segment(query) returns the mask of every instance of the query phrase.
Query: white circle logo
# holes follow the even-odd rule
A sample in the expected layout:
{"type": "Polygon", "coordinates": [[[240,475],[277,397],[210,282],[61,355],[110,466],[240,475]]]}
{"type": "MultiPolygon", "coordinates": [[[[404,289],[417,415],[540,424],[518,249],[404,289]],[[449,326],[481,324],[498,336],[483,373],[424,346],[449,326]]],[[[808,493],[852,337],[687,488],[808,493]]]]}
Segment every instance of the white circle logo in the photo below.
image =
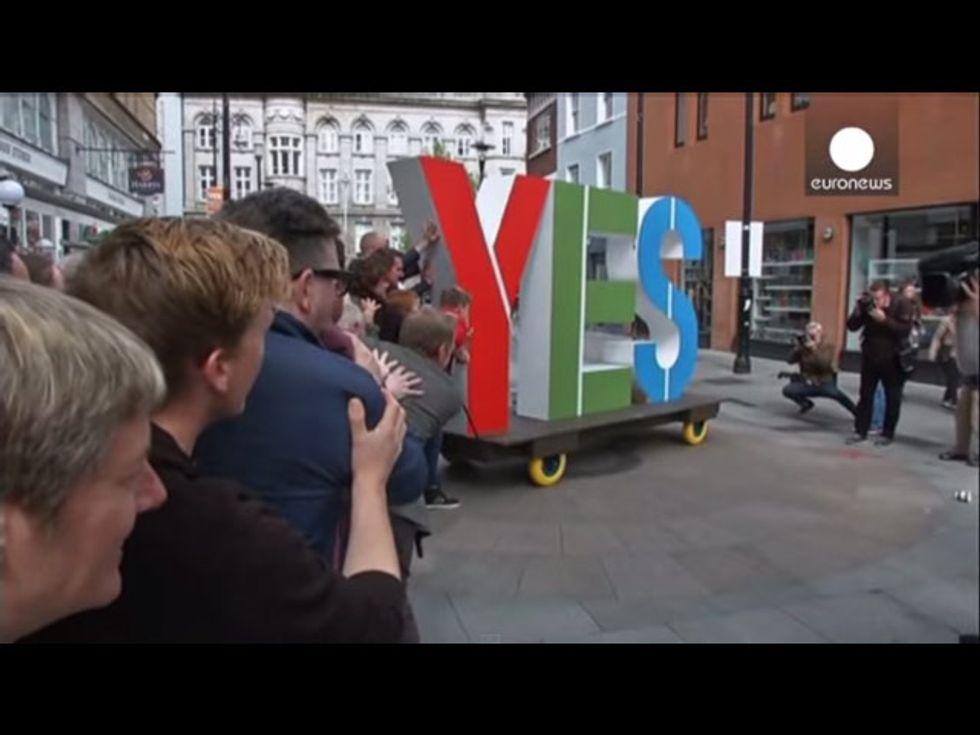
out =
{"type": "Polygon", "coordinates": [[[862,170],[868,166],[874,157],[875,147],[872,137],[863,129],[856,127],[846,127],[836,132],[830,142],[829,153],[832,161],[841,170],[854,173],[862,170]]]}

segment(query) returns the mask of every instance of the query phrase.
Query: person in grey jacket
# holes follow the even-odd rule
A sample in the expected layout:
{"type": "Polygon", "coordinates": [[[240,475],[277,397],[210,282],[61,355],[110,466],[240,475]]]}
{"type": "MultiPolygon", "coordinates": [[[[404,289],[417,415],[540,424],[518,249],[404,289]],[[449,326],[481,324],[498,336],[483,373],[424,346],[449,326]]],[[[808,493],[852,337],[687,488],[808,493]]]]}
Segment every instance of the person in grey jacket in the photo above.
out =
{"type": "MultiPolygon", "coordinates": [[[[404,397],[400,402],[406,413],[409,431],[424,443],[429,462],[429,485],[436,483],[439,440],[443,427],[464,408],[463,398],[447,368],[454,352],[456,318],[431,307],[425,307],[405,317],[400,330],[398,344],[365,338],[366,344],[393,359],[422,379],[421,394],[404,397]]],[[[422,557],[422,539],[430,534],[427,503],[420,497],[411,503],[388,506],[403,581],[407,584],[414,550],[422,557]]],[[[405,642],[413,642],[418,635],[414,620],[406,620],[405,642]]],[[[459,501],[449,497],[440,507],[458,507],[459,501]]]]}
{"type": "MultiPolygon", "coordinates": [[[[405,397],[401,403],[406,412],[410,431],[428,446],[434,444],[445,425],[463,409],[463,399],[458,387],[446,369],[454,350],[455,318],[431,307],[425,307],[406,316],[401,328],[399,344],[378,341],[377,347],[422,379],[422,395],[405,397]]],[[[412,522],[423,535],[427,535],[427,515],[425,502],[421,499],[407,505],[393,506],[393,513],[412,522]]],[[[433,472],[439,458],[430,456],[430,487],[438,484],[433,472]]],[[[410,562],[412,541],[417,537],[413,530],[406,545],[410,562]]],[[[447,505],[458,506],[458,500],[447,505]]]]}
{"type": "Polygon", "coordinates": [[[976,271],[963,286],[967,299],[958,305],[956,327],[956,358],[959,371],[962,377],[959,397],[956,410],[955,448],[940,455],[943,460],[965,460],[970,467],[978,467],[978,432],[978,406],[980,387],[980,324],[980,285],[976,271]]]}

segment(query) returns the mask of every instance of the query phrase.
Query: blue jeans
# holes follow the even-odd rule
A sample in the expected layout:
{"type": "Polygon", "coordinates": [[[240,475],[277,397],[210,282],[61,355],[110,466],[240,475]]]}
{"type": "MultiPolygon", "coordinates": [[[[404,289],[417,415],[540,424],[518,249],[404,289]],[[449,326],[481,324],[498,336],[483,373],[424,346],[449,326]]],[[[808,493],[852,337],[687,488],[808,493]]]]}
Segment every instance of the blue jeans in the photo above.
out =
{"type": "Polygon", "coordinates": [[[885,393],[883,384],[879,381],[874,396],[871,426],[871,431],[881,432],[883,428],[885,419],[886,407],[885,393]]]}
{"type": "Polygon", "coordinates": [[[427,489],[434,488],[438,488],[440,485],[438,477],[438,466],[442,443],[442,432],[440,428],[424,445],[424,451],[428,466],[428,480],[427,489]]]}

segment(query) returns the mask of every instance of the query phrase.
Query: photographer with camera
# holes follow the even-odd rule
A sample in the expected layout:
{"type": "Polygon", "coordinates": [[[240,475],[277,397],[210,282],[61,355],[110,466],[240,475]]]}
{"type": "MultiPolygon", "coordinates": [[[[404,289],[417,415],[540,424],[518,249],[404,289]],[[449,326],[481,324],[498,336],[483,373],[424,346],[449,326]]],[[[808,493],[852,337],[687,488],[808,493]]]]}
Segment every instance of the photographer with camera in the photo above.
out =
{"type": "Polygon", "coordinates": [[[899,354],[907,342],[912,328],[913,306],[909,300],[902,298],[892,301],[887,282],[877,281],[860,297],[847,321],[847,328],[851,331],[863,330],[860,393],[855,419],[855,433],[846,443],[853,444],[865,441],[870,427],[874,393],[879,382],[884,386],[886,401],[886,414],[881,436],[875,442],[876,446],[886,446],[892,443],[899,418],[901,401],[905,378],[899,354]]]}
{"type": "Polygon", "coordinates": [[[980,311],[980,285],[976,271],[961,284],[965,300],[955,305],[956,320],[955,325],[956,346],[955,351],[957,366],[962,377],[959,398],[956,405],[955,447],[939,456],[941,460],[965,460],[970,467],[978,467],[978,435],[980,431],[978,427],[978,403],[980,399],[980,377],[980,311]]]}
{"type": "Polygon", "coordinates": [[[836,383],[836,349],[834,343],[823,341],[823,326],[817,322],[812,322],[806,326],[805,333],[797,337],[797,343],[786,362],[800,365],[800,372],[798,376],[791,376],[791,382],[783,388],[783,395],[800,406],[800,414],[804,414],[813,409],[815,404],[811,399],[815,397],[825,397],[836,401],[853,415],[857,412],[852,400],[840,390],[836,383]]]}

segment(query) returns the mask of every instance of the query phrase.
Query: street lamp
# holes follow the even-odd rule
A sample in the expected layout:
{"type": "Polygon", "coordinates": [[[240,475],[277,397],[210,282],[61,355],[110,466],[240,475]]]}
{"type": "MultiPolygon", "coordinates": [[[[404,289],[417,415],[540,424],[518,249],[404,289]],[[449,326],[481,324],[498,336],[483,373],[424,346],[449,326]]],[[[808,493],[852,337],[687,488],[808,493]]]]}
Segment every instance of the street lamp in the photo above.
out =
{"type": "Polygon", "coordinates": [[[749,272],[749,247],[753,189],[753,128],[754,124],[753,113],[753,93],[745,93],[745,112],[743,182],[743,209],[741,235],[741,243],[742,265],[739,283],[738,340],[737,353],[733,366],[733,373],[738,374],[751,373],[750,345],[752,301],[753,297],[751,280],[749,272]]]}
{"type": "Polygon", "coordinates": [[[487,152],[495,147],[493,144],[488,144],[482,139],[472,145],[473,148],[477,151],[479,170],[479,183],[481,186],[485,176],[485,168],[487,157],[487,152]]]}
{"type": "Polygon", "coordinates": [[[346,241],[350,242],[348,230],[348,216],[350,193],[350,176],[345,172],[341,177],[340,181],[341,189],[341,196],[343,212],[343,230],[346,241]]]}
{"type": "Polygon", "coordinates": [[[7,237],[14,243],[16,240],[16,233],[13,228],[13,210],[22,202],[25,197],[25,192],[23,186],[9,175],[10,174],[0,174],[0,205],[4,206],[8,211],[7,237]]]}

